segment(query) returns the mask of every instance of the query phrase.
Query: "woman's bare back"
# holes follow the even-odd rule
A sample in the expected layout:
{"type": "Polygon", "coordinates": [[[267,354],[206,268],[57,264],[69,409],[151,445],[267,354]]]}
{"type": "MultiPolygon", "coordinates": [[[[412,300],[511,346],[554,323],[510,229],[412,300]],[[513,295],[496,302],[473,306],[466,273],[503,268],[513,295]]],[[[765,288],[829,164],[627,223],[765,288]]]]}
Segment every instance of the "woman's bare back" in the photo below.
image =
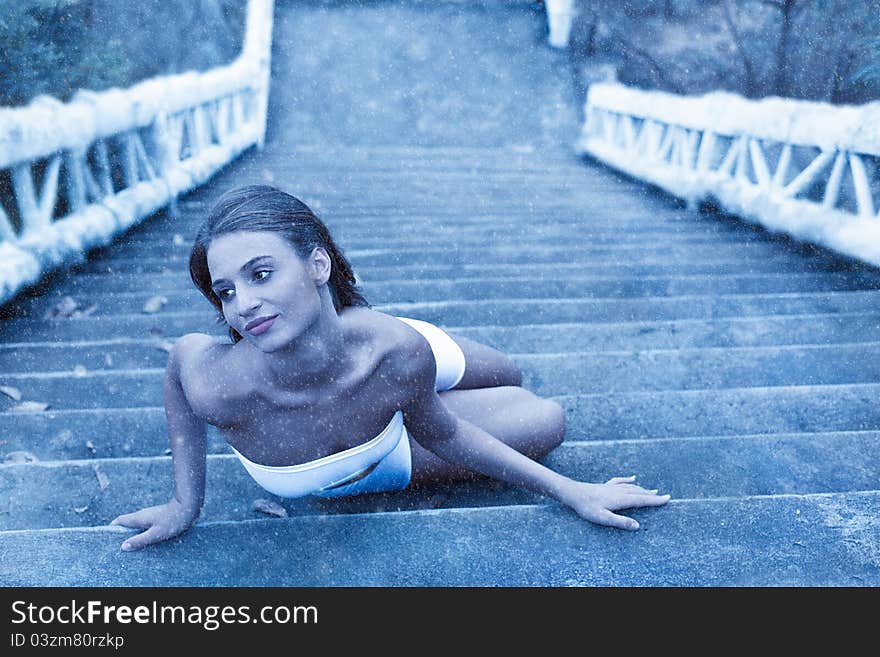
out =
{"type": "Polygon", "coordinates": [[[251,345],[244,341],[235,344],[223,343],[205,334],[187,334],[180,370],[181,387],[194,413],[207,423],[218,427],[228,443],[250,460],[266,465],[277,466],[308,462],[367,442],[383,430],[406,397],[405,382],[396,377],[396,353],[404,342],[413,337],[411,330],[393,317],[365,308],[346,308],[339,316],[343,327],[346,363],[342,374],[331,382],[291,390],[274,384],[251,345]]]}

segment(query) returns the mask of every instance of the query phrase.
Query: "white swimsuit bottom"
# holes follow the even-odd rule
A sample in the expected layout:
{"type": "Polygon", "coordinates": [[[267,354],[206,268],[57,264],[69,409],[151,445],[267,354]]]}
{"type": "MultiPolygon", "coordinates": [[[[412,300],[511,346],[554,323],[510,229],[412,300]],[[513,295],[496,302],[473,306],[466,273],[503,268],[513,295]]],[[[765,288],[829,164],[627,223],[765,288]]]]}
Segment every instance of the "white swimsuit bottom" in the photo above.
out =
{"type": "MultiPolygon", "coordinates": [[[[411,451],[408,434],[404,425],[402,410],[397,410],[384,430],[370,441],[346,450],[306,463],[287,466],[268,466],[251,462],[233,447],[233,451],[256,482],[270,493],[283,497],[292,498],[313,494],[322,497],[337,497],[402,490],[409,485],[412,469],[411,451]]],[[[465,357],[459,345],[441,329],[428,322],[408,318],[398,317],[426,338],[434,354],[437,370],[435,388],[438,392],[450,389],[459,383],[465,371],[465,357]]]]}

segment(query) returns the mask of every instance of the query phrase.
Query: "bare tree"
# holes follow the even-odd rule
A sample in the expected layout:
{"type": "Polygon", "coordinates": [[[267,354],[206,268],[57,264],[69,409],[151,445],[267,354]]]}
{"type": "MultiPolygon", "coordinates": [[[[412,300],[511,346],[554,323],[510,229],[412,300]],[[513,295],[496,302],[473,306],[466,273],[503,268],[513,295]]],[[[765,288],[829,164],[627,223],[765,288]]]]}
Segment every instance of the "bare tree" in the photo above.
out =
{"type": "Polygon", "coordinates": [[[789,86],[790,72],[789,54],[791,46],[792,31],[795,18],[806,3],[802,0],[761,0],[764,5],[774,8],[780,12],[780,21],[779,36],[776,45],[776,58],[775,91],[778,96],[790,96],[789,86]]]}
{"type": "Polygon", "coordinates": [[[631,55],[645,63],[652,71],[657,80],[663,88],[674,93],[684,93],[684,89],[674,78],[669,75],[670,69],[674,70],[674,64],[667,62],[661,63],[648,51],[637,46],[628,39],[619,31],[612,28],[609,31],[611,35],[618,43],[621,49],[625,55],[631,55]]]}
{"type": "Polygon", "coordinates": [[[736,50],[742,63],[744,74],[744,87],[743,94],[748,97],[753,98],[757,96],[759,90],[758,81],[754,67],[745,47],[743,38],[734,19],[732,4],[732,0],[723,0],[722,5],[724,12],[725,22],[734,44],[736,50]]]}

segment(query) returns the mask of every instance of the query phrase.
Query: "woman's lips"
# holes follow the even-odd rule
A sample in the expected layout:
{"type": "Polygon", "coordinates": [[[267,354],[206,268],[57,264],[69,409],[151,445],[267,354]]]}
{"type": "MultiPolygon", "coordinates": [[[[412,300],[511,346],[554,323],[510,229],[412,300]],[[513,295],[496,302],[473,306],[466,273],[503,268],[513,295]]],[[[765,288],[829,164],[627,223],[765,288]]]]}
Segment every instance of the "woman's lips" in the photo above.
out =
{"type": "Polygon", "coordinates": [[[276,315],[255,323],[249,324],[246,328],[248,333],[254,336],[259,335],[267,331],[272,325],[277,315],[276,315]]]}

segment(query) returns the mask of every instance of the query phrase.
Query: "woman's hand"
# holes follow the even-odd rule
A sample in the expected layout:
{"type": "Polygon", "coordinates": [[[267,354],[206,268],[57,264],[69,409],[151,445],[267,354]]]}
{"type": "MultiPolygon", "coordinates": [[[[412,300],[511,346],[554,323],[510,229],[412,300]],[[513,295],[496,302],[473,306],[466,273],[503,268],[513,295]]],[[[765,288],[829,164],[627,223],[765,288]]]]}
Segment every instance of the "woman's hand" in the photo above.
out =
{"type": "Polygon", "coordinates": [[[109,525],[119,525],[147,530],[126,540],[122,544],[122,550],[128,551],[135,550],[175,537],[187,530],[194,522],[199,514],[186,509],[181,503],[175,499],[165,504],[146,508],[133,513],[121,515],[111,521],[109,525]]]}
{"type": "Polygon", "coordinates": [[[596,484],[573,481],[570,487],[560,499],[574,510],[581,517],[597,524],[629,530],[636,530],[640,527],[636,520],[612,512],[624,509],[664,505],[670,500],[670,495],[658,495],[656,490],[648,490],[634,484],[635,476],[629,477],[615,477],[602,484],[596,484]]]}

